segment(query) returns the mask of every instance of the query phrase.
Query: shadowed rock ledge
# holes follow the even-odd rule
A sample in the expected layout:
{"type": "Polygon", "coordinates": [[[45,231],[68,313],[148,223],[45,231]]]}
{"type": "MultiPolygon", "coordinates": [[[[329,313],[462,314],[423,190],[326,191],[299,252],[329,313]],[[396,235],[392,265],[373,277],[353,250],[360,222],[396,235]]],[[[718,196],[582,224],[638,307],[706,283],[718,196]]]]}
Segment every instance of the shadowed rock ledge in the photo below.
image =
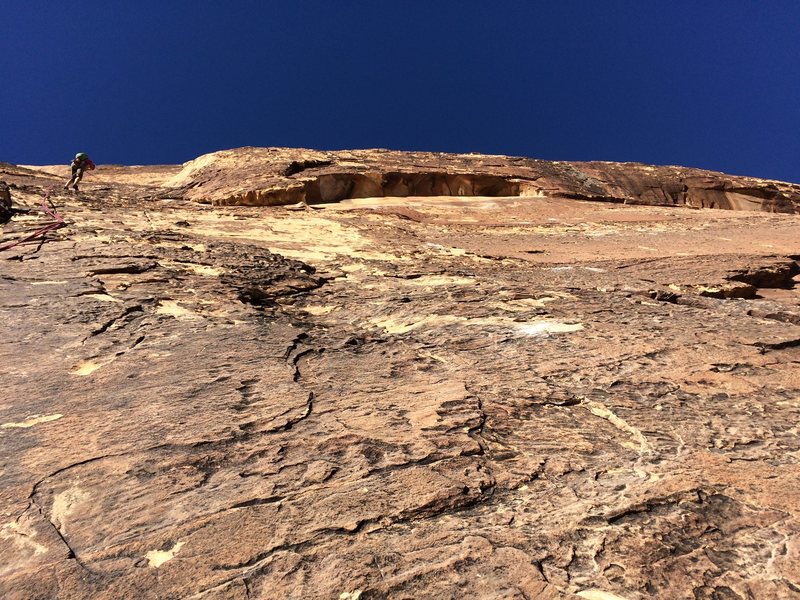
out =
{"type": "Polygon", "coordinates": [[[183,170],[167,183],[181,190],[186,198],[219,205],[279,205],[299,202],[326,203],[355,198],[394,196],[543,196],[652,205],[685,205],[693,207],[796,213],[800,204],[800,186],[683,167],[658,167],[632,163],[576,162],[555,162],[513,157],[467,154],[417,153],[376,150],[326,152],[275,148],[243,148],[207,154],[185,164],[183,170]]]}

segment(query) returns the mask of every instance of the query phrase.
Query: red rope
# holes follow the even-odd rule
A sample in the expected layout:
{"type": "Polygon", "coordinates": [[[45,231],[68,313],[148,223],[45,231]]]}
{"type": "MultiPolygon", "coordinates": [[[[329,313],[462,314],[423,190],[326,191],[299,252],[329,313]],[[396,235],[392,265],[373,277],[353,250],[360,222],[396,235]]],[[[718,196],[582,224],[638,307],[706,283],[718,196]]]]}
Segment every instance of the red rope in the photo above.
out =
{"type": "Polygon", "coordinates": [[[52,189],[47,189],[45,194],[41,207],[44,212],[52,218],[54,222],[49,223],[32,233],[15,240],[0,245],[0,251],[3,251],[45,235],[49,232],[59,229],[66,226],[64,218],[58,213],[50,200],[50,196],[52,189]]]}

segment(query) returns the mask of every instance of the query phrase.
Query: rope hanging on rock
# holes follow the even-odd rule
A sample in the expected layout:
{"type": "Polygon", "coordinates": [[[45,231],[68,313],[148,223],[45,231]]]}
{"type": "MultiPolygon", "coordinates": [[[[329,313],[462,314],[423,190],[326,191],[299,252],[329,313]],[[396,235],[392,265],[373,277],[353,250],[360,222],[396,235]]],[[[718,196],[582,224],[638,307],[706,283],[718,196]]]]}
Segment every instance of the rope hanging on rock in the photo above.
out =
{"type": "Polygon", "coordinates": [[[41,205],[42,209],[52,220],[32,233],[6,243],[0,245],[0,251],[8,250],[14,247],[31,241],[37,238],[45,236],[48,232],[56,230],[66,226],[65,220],[57,211],[50,199],[52,189],[47,189],[41,205]]]}

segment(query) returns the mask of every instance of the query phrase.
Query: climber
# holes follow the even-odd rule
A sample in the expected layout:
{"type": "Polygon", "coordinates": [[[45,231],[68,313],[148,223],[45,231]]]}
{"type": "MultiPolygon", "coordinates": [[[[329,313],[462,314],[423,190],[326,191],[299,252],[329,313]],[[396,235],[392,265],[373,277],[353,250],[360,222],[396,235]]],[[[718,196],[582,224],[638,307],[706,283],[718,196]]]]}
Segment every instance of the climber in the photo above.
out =
{"type": "Polygon", "coordinates": [[[78,191],[78,184],[81,180],[86,169],[95,170],[95,165],[86,153],[81,152],[76,155],[71,164],[71,172],[72,174],[70,180],[65,184],[64,189],[68,189],[71,184],[74,190],[78,191]]]}
{"type": "Polygon", "coordinates": [[[13,212],[10,193],[8,185],[4,181],[0,181],[0,224],[3,224],[7,222],[12,218],[13,212]]]}

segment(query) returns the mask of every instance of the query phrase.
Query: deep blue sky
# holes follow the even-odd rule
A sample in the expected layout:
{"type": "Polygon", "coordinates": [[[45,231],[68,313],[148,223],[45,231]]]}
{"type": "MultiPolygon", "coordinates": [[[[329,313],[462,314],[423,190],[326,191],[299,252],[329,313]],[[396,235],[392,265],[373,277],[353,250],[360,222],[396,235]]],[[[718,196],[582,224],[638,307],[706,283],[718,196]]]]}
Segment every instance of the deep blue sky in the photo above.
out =
{"type": "Polygon", "coordinates": [[[687,165],[800,182],[800,4],[797,0],[653,1],[642,0],[454,1],[415,0],[135,1],[0,1],[0,161],[43,165],[67,162],[76,151],[86,151],[99,163],[180,163],[209,151],[246,145],[306,147],[328,149],[375,147],[458,152],[474,151],[567,160],[610,160],[687,165]]]}

